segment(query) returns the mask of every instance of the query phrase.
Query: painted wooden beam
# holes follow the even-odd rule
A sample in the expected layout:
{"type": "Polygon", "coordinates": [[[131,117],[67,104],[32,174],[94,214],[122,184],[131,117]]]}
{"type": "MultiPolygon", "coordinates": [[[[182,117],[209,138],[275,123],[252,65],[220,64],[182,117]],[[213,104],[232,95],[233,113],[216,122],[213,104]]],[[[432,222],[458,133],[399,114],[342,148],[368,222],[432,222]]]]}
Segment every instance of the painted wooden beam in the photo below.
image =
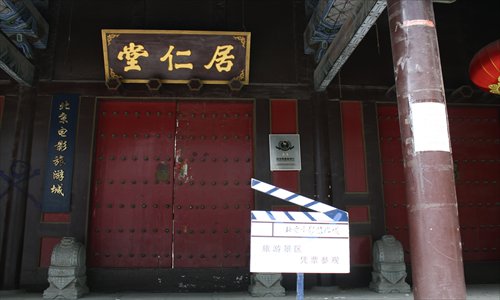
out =
{"type": "Polygon", "coordinates": [[[35,68],[33,64],[26,58],[23,55],[12,43],[4,34],[0,32],[0,68],[4,71],[20,84],[26,86],[32,86],[34,79],[35,68]]]}
{"type": "Polygon", "coordinates": [[[366,0],[364,1],[359,1],[357,7],[353,9],[357,12],[351,15],[353,16],[346,21],[330,45],[314,71],[314,85],[316,91],[324,91],[357,46],[361,41],[387,5],[385,0],[366,0]]]}

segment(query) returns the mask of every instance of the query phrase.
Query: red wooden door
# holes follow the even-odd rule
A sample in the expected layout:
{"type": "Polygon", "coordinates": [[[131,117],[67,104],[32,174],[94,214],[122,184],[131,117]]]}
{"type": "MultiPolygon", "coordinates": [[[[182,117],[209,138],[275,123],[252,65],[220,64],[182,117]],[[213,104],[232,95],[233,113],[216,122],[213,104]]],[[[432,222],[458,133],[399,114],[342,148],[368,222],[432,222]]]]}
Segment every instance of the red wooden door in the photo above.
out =
{"type": "MultiPolygon", "coordinates": [[[[498,260],[500,256],[500,196],[500,128],[498,108],[448,107],[448,114],[450,133],[455,169],[455,179],[463,255],[464,261],[479,261],[498,260]]],[[[382,160],[383,182],[387,233],[393,235],[401,241],[406,252],[410,252],[406,206],[406,190],[397,109],[396,105],[379,105],[378,110],[380,143],[382,160]]]]}
{"type": "Polygon", "coordinates": [[[175,230],[174,243],[174,267],[228,267],[247,266],[249,261],[249,245],[250,211],[253,207],[253,191],[248,187],[253,170],[252,138],[253,134],[252,117],[253,103],[196,103],[185,102],[178,104],[178,127],[177,131],[174,200],[174,226],[175,230]]]}
{"type": "Polygon", "coordinates": [[[234,267],[247,265],[249,254],[249,212],[253,206],[253,194],[247,186],[253,171],[252,164],[253,103],[203,102],[130,102],[104,101],[99,103],[96,136],[96,146],[89,232],[89,267],[234,267]]]}
{"type": "Polygon", "coordinates": [[[463,254],[464,261],[492,261],[500,259],[500,124],[499,108],[482,108],[456,107],[449,110],[450,133],[453,150],[453,157],[455,169],[455,178],[463,254]]]}
{"type": "Polygon", "coordinates": [[[172,180],[173,152],[175,128],[175,102],[151,102],[147,103],[129,102],[101,101],[98,110],[98,125],[95,138],[96,144],[93,181],[94,185],[90,211],[89,252],[89,265],[103,267],[171,267],[172,219],[172,180]]]}

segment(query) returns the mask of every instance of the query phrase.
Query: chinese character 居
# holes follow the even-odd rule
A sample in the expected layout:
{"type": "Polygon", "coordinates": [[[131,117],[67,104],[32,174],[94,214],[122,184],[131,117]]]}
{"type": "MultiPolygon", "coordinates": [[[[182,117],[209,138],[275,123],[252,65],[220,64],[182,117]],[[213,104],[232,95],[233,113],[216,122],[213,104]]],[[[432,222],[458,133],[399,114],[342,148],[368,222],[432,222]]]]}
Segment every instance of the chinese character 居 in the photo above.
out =
{"type": "Polygon", "coordinates": [[[229,54],[234,47],[231,45],[225,45],[221,46],[217,46],[211,61],[206,65],[203,66],[207,69],[207,70],[212,68],[215,62],[216,68],[219,72],[225,71],[226,72],[230,71],[233,65],[233,63],[231,60],[235,58],[234,55],[229,54]]]}

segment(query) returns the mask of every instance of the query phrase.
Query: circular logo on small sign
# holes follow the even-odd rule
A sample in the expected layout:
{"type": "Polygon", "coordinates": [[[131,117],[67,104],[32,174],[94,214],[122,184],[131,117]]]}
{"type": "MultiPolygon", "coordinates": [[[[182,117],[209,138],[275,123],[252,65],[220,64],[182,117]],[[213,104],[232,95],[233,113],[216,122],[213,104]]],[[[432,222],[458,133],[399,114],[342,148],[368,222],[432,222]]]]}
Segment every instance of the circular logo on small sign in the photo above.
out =
{"type": "Polygon", "coordinates": [[[283,151],[288,151],[294,148],[290,141],[279,141],[277,147],[276,145],[276,149],[283,151]]]}

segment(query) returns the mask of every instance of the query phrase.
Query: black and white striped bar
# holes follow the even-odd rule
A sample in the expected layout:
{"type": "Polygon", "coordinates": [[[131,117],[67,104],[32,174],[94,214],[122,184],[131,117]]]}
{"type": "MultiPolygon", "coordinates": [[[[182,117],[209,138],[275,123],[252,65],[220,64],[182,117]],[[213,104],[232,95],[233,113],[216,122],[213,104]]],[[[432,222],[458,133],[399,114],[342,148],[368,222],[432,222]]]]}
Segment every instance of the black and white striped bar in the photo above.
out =
{"type": "Polygon", "coordinates": [[[339,222],[348,222],[348,214],[344,211],[328,205],[289,191],[261,181],[253,178],[251,180],[251,188],[272,196],[283,200],[324,214],[333,220],[339,222]]]}
{"type": "MultiPolygon", "coordinates": [[[[316,212],[309,212],[287,211],[251,211],[251,220],[269,221],[273,221],[286,222],[290,221],[307,222],[316,222],[331,223],[332,219],[326,215],[322,213],[316,212]]],[[[341,223],[340,222],[335,223],[341,223]]]]}

